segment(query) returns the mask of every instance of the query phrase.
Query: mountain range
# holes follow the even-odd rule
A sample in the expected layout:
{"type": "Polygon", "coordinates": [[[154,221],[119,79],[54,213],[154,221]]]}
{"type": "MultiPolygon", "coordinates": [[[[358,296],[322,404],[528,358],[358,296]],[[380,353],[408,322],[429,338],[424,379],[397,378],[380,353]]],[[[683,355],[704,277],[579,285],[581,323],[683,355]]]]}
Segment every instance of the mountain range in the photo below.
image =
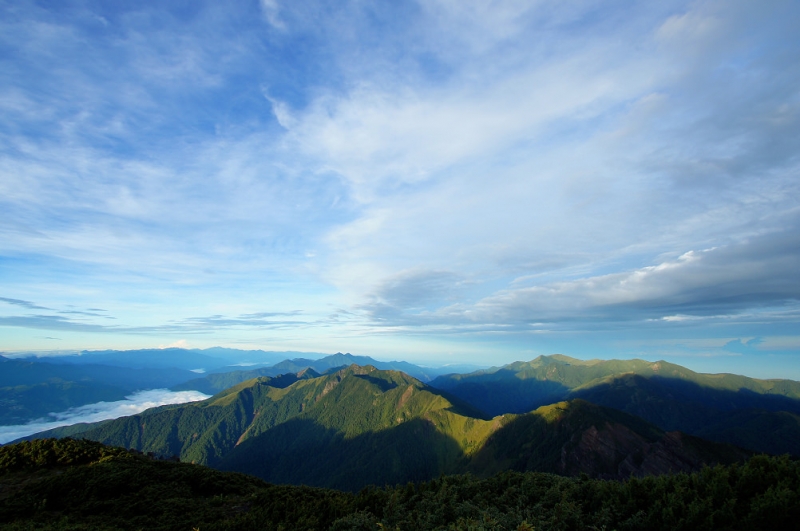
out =
{"type": "Polygon", "coordinates": [[[430,384],[455,395],[490,415],[525,412],[550,403],[578,398],[635,415],[667,431],[677,430],[718,442],[730,443],[759,452],[800,456],[800,382],[789,380],[760,380],[732,374],[702,374],[664,361],[652,362],[641,360],[596,360],[584,361],[560,355],[553,355],[472,373],[440,376],[430,384]]]}
{"type": "Polygon", "coordinates": [[[401,371],[424,382],[428,382],[442,373],[443,369],[426,368],[402,361],[382,362],[367,356],[355,356],[351,354],[336,353],[316,360],[302,358],[286,359],[272,366],[246,370],[238,370],[223,372],[217,372],[173,386],[171,390],[178,391],[196,390],[204,393],[213,394],[250,379],[260,377],[274,377],[286,374],[299,372],[308,369],[321,373],[355,364],[360,365],[370,365],[379,369],[401,371]]]}
{"type": "Polygon", "coordinates": [[[443,474],[469,472],[482,477],[504,470],[537,470],[572,475],[584,473],[594,477],[617,478],[654,473],[698,470],[706,463],[729,463],[747,458],[748,451],[677,433],[667,433],[633,415],[578,399],[546,406],[525,414],[503,414],[490,418],[464,401],[398,371],[383,371],[371,366],[353,365],[322,376],[311,369],[275,378],[261,377],[243,382],[204,401],[154,408],[134,416],[44,432],[37,437],[70,435],[165,456],[177,455],[180,459],[226,470],[250,473],[271,482],[306,484],[354,491],[370,484],[392,484],[430,479],[443,474]]]}
{"type": "Polygon", "coordinates": [[[35,356],[12,359],[0,356],[0,426],[18,425],[46,417],[50,414],[93,403],[118,401],[139,390],[170,388],[174,391],[195,390],[212,395],[245,380],[261,376],[275,376],[297,372],[310,367],[320,372],[354,363],[371,364],[380,368],[402,370],[426,382],[443,373],[445,369],[428,369],[405,362],[380,362],[369,357],[338,353],[317,359],[297,358],[288,359],[282,356],[299,354],[295,352],[248,351],[217,347],[202,350],[173,348],[120,351],[84,351],[79,354],[41,358],[35,356]],[[206,376],[197,376],[202,367],[208,368],[206,376]]]}
{"type": "Polygon", "coordinates": [[[800,383],[787,380],[758,380],[730,374],[714,375],[700,374],[670,363],[639,360],[582,361],[557,354],[465,374],[439,375],[426,383],[399,368],[430,378],[436,373],[402,362],[386,362],[380,367],[366,363],[374,360],[342,353],[316,360],[296,358],[268,367],[208,374],[173,385],[174,390],[194,389],[215,395],[204,401],[152,408],[139,414],[91,424],[77,424],[37,434],[33,438],[75,436],[225,470],[246,472],[271,482],[301,484],[352,490],[372,484],[380,485],[429,480],[443,474],[469,473],[482,478],[507,470],[548,472],[610,479],[680,471],[693,472],[707,464],[740,462],[756,452],[800,454],[800,383]]]}

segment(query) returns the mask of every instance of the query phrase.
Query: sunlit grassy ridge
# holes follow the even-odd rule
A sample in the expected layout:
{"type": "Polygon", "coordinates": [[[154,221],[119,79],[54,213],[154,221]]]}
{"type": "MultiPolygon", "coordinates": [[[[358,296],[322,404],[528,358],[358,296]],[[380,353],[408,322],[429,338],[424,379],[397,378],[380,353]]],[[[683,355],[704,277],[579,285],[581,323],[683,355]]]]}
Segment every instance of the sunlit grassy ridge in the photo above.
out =
{"type": "Polygon", "coordinates": [[[225,469],[248,471],[272,481],[314,484],[340,488],[427,479],[442,473],[457,470],[464,458],[474,452],[498,426],[492,421],[470,416],[471,408],[454,404],[439,392],[398,371],[378,371],[371,367],[354,366],[323,378],[296,384],[297,389],[314,387],[309,401],[301,413],[261,435],[241,442],[219,465],[225,469]]]}
{"type": "Polygon", "coordinates": [[[294,427],[303,423],[347,439],[394,428],[407,421],[420,420],[464,442],[464,448],[458,448],[459,453],[477,447],[490,431],[491,422],[469,415],[480,416],[472,407],[450,400],[437,391],[398,371],[379,371],[372,367],[352,366],[324,377],[309,371],[294,379],[261,377],[240,383],[204,401],[181,405],[156,408],[142,413],[89,427],[79,434],[83,437],[163,455],[175,455],[186,461],[215,465],[240,445],[294,418],[294,427]]]}
{"type": "MultiPolygon", "coordinates": [[[[704,463],[731,462],[746,458],[747,453],[713,445],[704,447],[692,439],[667,434],[637,417],[577,400],[550,405],[533,412],[485,418],[479,411],[445,392],[432,388],[401,372],[354,365],[323,376],[313,374],[276,378],[262,377],[243,382],[204,401],[152,409],[141,414],[93,425],[78,434],[83,437],[163,456],[179,456],[180,460],[253,474],[272,482],[302,484],[353,490],[372,484],[379,485],[428,480],[437,476],[468,471],[482,477],[507,469],[547,471],[570,475],[582,473],[603,477],[626,477],[637,474],[699,469],[704,463]]],[[[61,431],[75,434],[74,427],[61,431]]]]}
{"type": "Polygon", "coordinates": [[[430,384],[449,392],[483,410],[486,414],[523,413],[541,406],[564,400],[579,398],[638,416],[666,431],[678,430],[720,442],[737,444],[758,452],[787,453],[800,456],[800,382],[788,380],[760,380],[732,374],[701,374],[664,361],[652,362],[637,360],[582,361],[559,355],[553,355],[468,374],[442,376],[430,384]]]}

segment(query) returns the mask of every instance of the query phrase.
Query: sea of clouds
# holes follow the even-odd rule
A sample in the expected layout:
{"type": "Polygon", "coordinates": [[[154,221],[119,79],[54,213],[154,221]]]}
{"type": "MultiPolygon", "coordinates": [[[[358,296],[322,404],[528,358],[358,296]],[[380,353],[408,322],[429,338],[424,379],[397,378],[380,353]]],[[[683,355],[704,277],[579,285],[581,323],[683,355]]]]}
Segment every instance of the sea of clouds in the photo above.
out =
{"type": "Polygon", "coordinates": [[[100,402],[81,406],[58,413],[50,413],[48,417],[37,420],[24,425],[0,426],[0,444],[2,444],[46,430],[78,423],[87,423],[133,415],[153,407],[171,404],[187,403],[206,399],[211,396],[195,391],[186,391],[174,392],[167,389],[152,389],[137,392],[130,395],[123,400],[111,402],[100,402]]]}

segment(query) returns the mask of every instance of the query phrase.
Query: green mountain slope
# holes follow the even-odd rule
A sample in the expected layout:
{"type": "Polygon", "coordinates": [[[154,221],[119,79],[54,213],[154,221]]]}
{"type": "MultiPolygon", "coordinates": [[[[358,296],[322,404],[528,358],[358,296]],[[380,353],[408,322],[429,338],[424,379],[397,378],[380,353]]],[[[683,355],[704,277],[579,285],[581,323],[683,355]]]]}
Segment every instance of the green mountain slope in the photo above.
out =
{"type": "Polygon", "coordinates": [[[164,456],[178,456],[185,461],[212,465],[244,439],[258,434],[300,413],[313,396],[320,384],[319,379],[297,380],[298,384],[311,382],[309,386],[295,386],[283,387],[284,379],[278,379],[277,387],[272,385],[273,379],[266,377],[243,382],[204,401],[153,408],[139,414],[94,424],[87,424],[77,433],[73,427],[50,429],[45,435],[59,436],[63,434],[76,435],[108,444],[125,447],[164,456]]]}
{"type": "Polygon", "coordinates": [[[595,405],[582,400],[574,400],[541,407],[527,415],[512,416],[505,426],[493,434],[481,450],[471,460],[468,470],[479,475],[495,473],[502,470],[539,471],[570,475],[585,473],[592,477],[623,479],[633,475],[637,476],[696,471],[706,465],[721,463],[729,464],[746,459],[750,453],[731,446],[710,442],[678,432],[666,433],[641,419],[616,410],[595,405]]]}
{"type": "Polygon", "coordinates": [[[661,361],[653,363],[640,360],[583,361],[557,355],[540,357],[530,362],[519,362],[502,367],[464,375],[451,375],[435,379],[431,385],[444,389],[490,414],[526,411],[561,400],[581,398],[596,404],[614,408],[640,417],[667,431],[677,430],[717,441],[742,445],[755,451],[800,455],[800,439],[790,436],[797,432],[796,416],[800,414],[800,382],[785,380],[759,380],[731,374],[699,374],[680,366],[661,361]],[[737,424],[736,420],[745,411],[750,411],[751,425],[737,424]],[[753,422],[767,430],[754,437],[750,428],[753,422]]]}
{"type": "Polygon", "coordinates": [[[372,484],[386,484],[425,479],[456,470],[462,458],[476,450],[496,427],[493,422],[479,418],[479,413],[468,406],[460,405],[418,381],[398,371],[379,371],[371,367],[352,366],[324,379],[323,392],[315,397],[313,405],[289,421],[244,442],[230,453],[219,465],[224,469],[250,472],[270,481],[300,483],[346,489],[372,484]]]}
{"type": "MultiPolygon", "coordinates": [[[[481,415],[469,406],[457,406],[443,397],[440,392],[427,389],[421,382],[396,371],[378,371],[373,367],[352,366],[332,374],[311,378],[294,375],[294,383],[286,386],[291,377],[259,378],[244,382],[222,392],[205,401],[154,408],[140,414],[77,428],[57,428],[44,434],[56,436],[67,433],[106,443],[167,456],[176,455],[186,461],[214,465],[238,445],[293,418],[312,419],[316,425],[341,431],[348,437],[396,425],[406,420],[429,414],[448,423],[453,415],[466,419],[468,415],[481,415]]],[[[477,444],[465,435],[468,444],[477,444]]],[[[475,417],[472,422],[487,423],[475,417]]]]}
{"type": "Polygon", "coordinates": [[[555,422],[542,410],[522,415],[506,415],[487,420],[474,408],[401,372],[354,365],[331,374],[296,381],[280,388],[272,378],[260,378],[244,382],[201,402],[155,408],[137,415],[80,427],[60,428],[44,434],[59,436],[80,434],[84,438],[164,456],[178,455],[182,460],[253,474],[270,481],[357,490],[368,484],[391,484],[430,479],[444,473],[470,472],[481,475],[511,468],[611,477],[625,477],[650,471],[690,471],[699,469],[704,463],[727,462],[746,456],[726,447],[713,447],[705,454],[687,451],[687,440],[677,436],[658,446],[665,433],[635,417],[580,401],[558,406],[569,413],[567,420],[555,422]],[[574,446],[582,452],[566,467],[552,468],[553,456],[572,451],[574,446]],[[650,465],[656,452],[664,465],[657,469],[650,465]],[[594,455],[612,453],[610,459],[594,455]]]}

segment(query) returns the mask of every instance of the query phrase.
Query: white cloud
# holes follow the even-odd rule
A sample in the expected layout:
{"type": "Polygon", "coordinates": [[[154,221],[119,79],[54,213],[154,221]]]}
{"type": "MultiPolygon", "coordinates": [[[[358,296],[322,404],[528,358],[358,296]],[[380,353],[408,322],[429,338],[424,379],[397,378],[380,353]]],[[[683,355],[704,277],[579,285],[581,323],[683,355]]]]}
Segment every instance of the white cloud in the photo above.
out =
{"type": "Polygon", "coordinates": [[[159,345],[159,349],[177,348],[186,349],[190,348],[187,340],[181,339],[166,345],[159,345]]]}
{"type": "Polygon", "coordinates": [[[614,323],[635,322],[654,326],[658,321],[675,324],[695,324],[723,319],[744,322],[768,318],[776,322],[784,318],[795,319],[800,296],[800,283],[795,273],[800,267],[800,256],[791,250],[798,246],[796,233],[783,231],[763,235],[730,245],[685,253],[657,264],[627,271],[547,283],[534,276],[521,281],[522,286],[502,289],[473,301],[475,293],[466,290],[463,280],[453,273],[432,271],[409,271],[380,285],[362,309],[373,323],[382,327],[438,327],[445,325],[457,330],[494,330],[515,333],[526,330],[531,323],[540,329],[550,326],[566,326],[572,329],[590,329],[614,323]]]}
{"type": "Polygon", "coordinates": [[[685,253],[676,259],[636,270],[505,291],[480,301],[475,307],[485,316],[499,321],[581,319],[637,320],[653,316],[670,321],[686,320],[695,315],[725,315],[763,306],[780,306],[789,301],[800,301],[800,284],[795,273],[800,264],[800,256],[789,250],[797,247],[797,236],[793,233],[771,234],[729,246],[685,253]]]}
{"type": "Polygon", "coordinates": [[[274,27],[282,30],[286,28],[284,23],[279,16],[280,12],[280,5],[278,0],[261,0],[260,4],[264,14],[269,23],[274,27]]]}
{"type": "MultiPolygon", "coordinates": [[[[635,56],[618,64],[603,59],[617,55],[614,45],[605,44],[520,71],[504,72],[501,78],[475,84],[462,84],[458,78],[442,87],[384,86],[366,83],[342,96],[328,95],[318,99],[308,108],[280,121],[288,127],[292,147],[313,157],[321,169],[334,171],[349,181],[357,198],[370,204],[380,195],[396,193],[397,187],[442,177],[440,173],[493,157],[510,148],[533,144],[547,134],[557,120],[579,123],[592,118],[611,107],[638,95],[653,82],[647,76],[653,69],[635,56]]],[[[279,116],[286,116],[286,108],[281,106],[279,116]]]]}
{"type": "MultiPolygon", "coordinates": [[[[319,341],[358,337],[380,309],[384,325],[395,319],[409,329],[427,325],[508,329],[511,322],[593,319],[612,313],[621,321],[641,310],[652,326],[699,322],[703,297],[714,311],[755,311],[782,301],[776,289],[794,290],[790,281],[775,287],[766,279],[786,279],[797,245],[785,239],[787,255],[772,264],[752,243],[769,233],[797,231],[799,202],[800,72],[794,26],[798,6],[793,2],[708,1],[629,4],[538,2],[296,3],[263,0],[256,4],[195,4],[194,9],[108,7],[52,11],[30,2],[0,21],[0,37],[13,52],[2,59],[0,105],[7,118],[0,127],[0,252],[3,256],[3,297],[60,308],[73,299],[112,309],[119,330],[194,332],[192,342],[292,341],[313,333],[319,341]],[[230,316],[299,309],[305,318],[272,324],[230,316]],[[334,308],[345,308],[351,316],[335,325],[324,318],[334,308]],[[243,328],[263,330],[258,336],[240,337],[243,328]],[[726,304],[712,298],[728,294],[738,302],[726,304]],[[724,263],[734,248],[745,253],[724,263]]],[[[31,309],[16,305],[3,324],[65,329],[64,347],[79,348],[76,331],[109,333],[109,321],[22,314],[31,309]]],[[[174,342],[170,336],[154,338],[152,345],[174,342]]]]}
{"type": "Polygon", "coordinates": [[[147,409],[170,404],[178,404],[192,402],[206,399],[211,396],[195,391],[188,391],[174,392],[164,389],[152,389],[134,393],[124,400],[113,402],[100,402],[73,408],[63,412],[49,414],[50,419],[43,419],[23,425],[11,426],[0,426],[0,445],[16,439],[47,430],[79,423],[90,423],[137,414],[147,409]]]}

